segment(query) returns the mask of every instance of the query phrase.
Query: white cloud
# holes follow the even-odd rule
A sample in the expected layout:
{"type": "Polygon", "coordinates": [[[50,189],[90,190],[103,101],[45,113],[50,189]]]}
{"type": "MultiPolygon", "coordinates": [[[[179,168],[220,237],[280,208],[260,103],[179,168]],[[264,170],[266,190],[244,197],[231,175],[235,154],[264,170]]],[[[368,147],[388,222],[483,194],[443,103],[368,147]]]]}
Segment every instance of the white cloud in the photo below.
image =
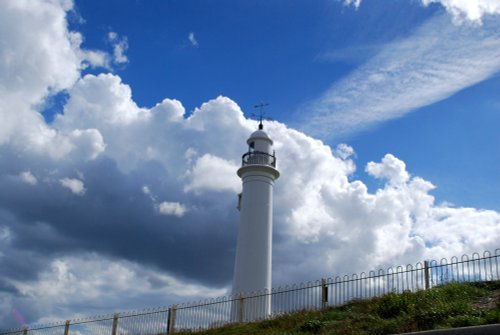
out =
{"type": "MultiPolygon", "coordinates": [[[[457,23],[462,23],[465,19],[469,21],[480,23],[485,15],[496,15],[500,14],[500,0],[421,0],[422,4],[428,6],[432,3],[439,3],[451,14],[457,23]]],[[[360,7],[362,0],[343,0],[343,4],[347,6],[353,5],[357,10],[360,7]]]]}
{"type": "Polygon", "coordinates": [[[457,22],[462,22],[464,18],[470,21],[481,23],[483,16],[490,14],[500,14],[500,0],[422,0],[422,3],[426,6],[432,3],[439,3],[445,7],[447,11],[451,13],[456,21],[457,22]]]}
{"type": "MultiPolygon", "coordinates": [[[[445,204],[437,205],[431,192],[434,187],[430,182],[409,173],[404,162],[389,153],[379,162],[369,162],[365,168],[369,175],[382,180],[382,187],[371,194],[361,181],[352,179],[356,170],[354,149],[346,144],[339,145],[333,154],[331,148],[322,142],[277,122],[267,122],[265,128],[274,140],[281,177],[275,184],[275,235],[274,271],[275,285],[351,272],[365,271],[378,266],[414,262],[427,258],[436,258],[494,247],[500,235],[500,213],[472,208],[456,208],[445,204]],[[484,225],[485,229],[475,229],[478,224],[484,225]]],[[[139,108],[131,98],[131,89],[117,75],[84,76],[69,93],[70,98],[63,114],[54,124],[61,132],[70,133],[77,129],[95,129],[107,147],[94,151],[114,163],[120,172],[137,179],[140,192],[149,197],[153,206],[136,207],[176,217],[187,231],[200,228],[200,222],[185,221],[188,207],[203,216],[203,226],[219,221],[228,208],[234,208],[235,197],[223,195],[229,193],[236,194],[241,188],[241,181],[236,174],[241,156],[246,150],[246,139],[255,128],[256,122],[245,119],[236,103],[225,97],[219,97],[204,104],[185,119],[181,102],[167,99],[150,109],[139,108]],[[166,198],[183,200],[176,202],[159,201],[166,198]],[[217,197],[204,197],[209,192],[217,192],[217,197]]],[[[82,180],[65,178],[59,181],[77,195],[86,191],[82,180]]],[[[65,164],[77,171],[88,161],[65,158],[56,167],[64,169],[65,164]]],[[[132,283],[135,275],[123,270],[123,288],[132,283]]],[[[64,280],[72,282],[71,275],[56,266],[54,273],[60,273],[64,280]]],[[[89,281],[84,273],[70,271],[76,280],[89,281]]],[[[97,296],[104,286],[94,285],[88,297],[97,296]]],[[[42,176],[47,173],[29,166],[30,172],[42,176]]],[[[99,177],[99,170],[93,170],[94,175],[86,175],[86,180],[99,177]]],[[[36,287],[43,284],[30,282],[25,287],[36,287]]],[[[235,240],[224,240],[229,245],[233,245],[235,240]]],[[[144,292],[156,292],[146,286],[144,292]]],[[[147,213],[141,211],[141,217],[147,217],[147,213]]],[[[74,151],[82,154],[89,150],[74,151]]]]}
{"type": "Polygon", "coordinates": [[[327,137],[346,136],[388,120],[400,117],[416,109],[444,99],[463,89],[482,81],[500,71],[500,20],[485,20],[483,26],[459,25],[452,25],[446,17],[438,16],[426,22],[412,35],[405,39],[392,42],[385,46],[379,54],[336,83],[319,98],[303,108],[308,109],[307,117],[302,123],[305,131],[316,136],[327,137]]]}
{"type": "MultiPolygon", "coordinates": [[[[152,108],[139,107],[132,98],[131,88],[116,75],[106,74],[79,76],[82,61],[66,28],[64,8],[54,2],[9,2],[6,10],[0,11],[0,35],[7,48],[0,48],[0,110],[2,118],[0,137],[0,178],[2,183],[41,180],[36,188],[0,189],[2,240],[17,239],[19,243],[1,243],[1,261],[11,261],[0,268],[2,280],[13,285],[21,294],[2,292],[0,320],[10,313],[13,304],[22,301],[27,306],[36,305],[30,321],[44,316],[68,319],[83,305],[96,307],[96,313],[136,306],[134,302],[141,298],[144,307],[225,294],[230,277],[208,277],[231,266],[237,216],[235,195],[241,188],[241,181],[236,175],[241,156],[247,149],[246,140],[257,124],[245,118],[239,106],[228,97],[218,97],[203,104],[187,117],[180,101],[165,99],[152,108]],[[68,90],[69,98],[62,115],[48,125],[33,107],[49,94],[62,89],[68,90]],[[52,179],[78,196],[85,194],[87,185],[94,195],[77,202],[65,202],[69,197],[51,182],[52,179]],[[155,210],[178,217],[161,217],[162,221],[179,220],[180,225],[157,225],[155,210]],[[147,245],[154,238],[166,251],[158,258],[158,248],[148,249],[147,245]],[[211,263],[211,271],[200,271],[201,260],[211,263]],[[124,225],[117,235],[94,232],[117,232],[116,221],[124,225]],[[97,253],[91,256],[82,253],[89,246],[97,253]],[[180,252],[169,245],[183,249],[182,258],[170,256],[180,252]],[[131,257],[145,261],[142,266],[130,261],[131,257]],[[155,199],[175,199],[179,202],[161,202],[155,199]],[[43,41],[49,41],[53,47],[44,47],[43,41]],[[12,171],[27,173],[12,177],[12,171]],[[32,268],[30,261],[43,262],[32,268]],[[29,270],[31,277],[18,275],[29,270]],[[78,179],[61,177],[76,174],[78,179]],[[191,251],[191,259],[184,254],[191,251]]],[[[366,172],[382,181],[380,188],[371,193],[364,183],[355,179],[354,148],[340,144],[334,151],[322,142],[278,122],[267,122],[265,128],[274,140],[281,178],[275,183],[274,214],[274,284],[282,284],[368,270],[378,266],[406,263],[496,248],[500,235],[500,212],[436,204],[432,195],[433,183],[408,173],[405,162],[390,154],[366,166],[366,172]]],[[[408,40],[393,45],[326,94],[318,105],[331,108],[331,102],[341,106],[333,115],[341,130],[361,127],[403,114],[407,110],[436,100],[487,77],[500,66],[497,55],[500,39],[495,33],[478,36],[472,27],[449,27],[439,20],[428,24],[408,40]],[[429,40],[430,32],[438,30],[445,36],[429,40]]],[[[330,112],[316,115],[316,120],[331,126],[330,112]]]]}
{"type": "Polygon", "coordinates": [[[343,0],[343,4],[346,6],[350,6],[351,5],[355,7],[357,9],[359,8],[361,4],[361,0],[343,0]]]}
{"type": "Polygon", "coordinates": [[[335,155],[343,159],[346,159],[354,155],[355,154],[354,149],[350,146],[344,143],[340,143],[335,149],[335,155]]]}
{"type": "Polygon", "coordinates": [[[142,190],[143,193],[147,195],[150,195],[151,193],[151,192],[148,186],[146,185],[144,185],[141,190],[142,190]]]}
{"type": "Polygon", "coordinates": [[[198,46],[198,42],[196,38],[194,33],[192,32],[190,32],[188,36],[188,38],[192,46],[196,47],[198,46]]]}
{"type": "Polygon", "coordinates": [[[149,305],[144,305],[144,301],[154,301],[155,307],[164,305],[166,300],[177,301],[184,299],[199,299],[207,297],[217,297],[227,293],[226,289],[215,289],[175,278],[168,274],[161,271],[154,271],[149,268],[134,262],[106,258],[100,255],[92,254],[86,254],[79,257],[69,256],[54,259],[47,268],[43,270],[37,280],[27,281],[15,280],[11,282],[21,295],[33,299],[33,306],[44,309],[44,317],[40,320],[41,324],[70,318],[74,319],[89,316],[81,312],[81,305],[91,306],[95,314],[109,313],[109,306],[119,306],[121,311],[134,308],[154,307],[149,305]]]}
{"type": "Polygon", "coordinates": [[[76,151],[81,158],[85,160],[94,160],[99,155],[105,151],[106,145],[101,134],[98,130],[94,129],[86,129],[84,130],[76,129],[71,131],[68,136],[72,143],[75,148],[71,151],[76,151]]]}
{"type": "Polygon", "coordinates": [[[391,154],[386,154],[383,159],[381,163],[369,162],[366,167],[366,172],[371,175],[377,178],[383,179],[383,178],[387,179],[390,184],[394,185],[398,185],[406,183],[409,179],[409,175],[406,170],[406,166],[404,162],[395,157],[391,154]]]}
{"type": "Polygon", "coordinates": [[[238,192],[241,188],[239,179],[236,175],[237,165],[222,158],[208,154],[206,154],[196,160],[196,162],[192,168],[187,174],[189,182],[184,189],[186,192],[195,191],[227,191],[238,192]]]}
{"type": "Polygon", "coordinates": [[[29,104],[38,102],[42,98],[51,90],[56,91],[70,87],[79,78],[80,61],[73,47],[67,27],[65,9],[50,1],[39,1],[35,3],[31,3],[9,0],[5,0],[1,15],[1,39],[4,44],[0,51],[0,63],[2,87],[2,94],[10,93],[14,94],[21,90],[29,104]]]}
{"type": "MultiPolygon", "coordinates": [[[[265,127],[274,140],[281,178],[275,184],[274,230],[277,237],[274,255],[274,271],[275,285],[353,272],[364,271],[383,265],[415,262],[427,258],[436,258],[495,247],[500,234],[500,213],[472,208],[454,208],[448,205],[437,205],[430,193],[434,187],[431,183],[408,172],[403,161],[388,153],[380,162],[370,162],[366,168],[368,174],[386,181],[375,193],[369,192],[365,184],[352,178],[356,170],[354,149],[346,145],[339,145],[333,154],[330,146],[277,122],[268,122],[265,127]],[[479,224],[486,229],[476,229],[479,224]]],[[[163,212],[177,217],[189,233],[205,225],[217,232],[216,225],[228,208],[234,208],[235,196],[224,197],[222,192],[235,194],[241,189],[241,180],[235,175],[240,163],[235,162],[247,150],[245,140],[256,127],[255,122],[244,118],[236,103],[223,96],[204,104],[188,118],[183,117],[184,110],[178,101],[166,100],[151,109],[139,109],[131,98],[130,89],[116,76],[86,76],[76,85],[64,112],[55,125],[68,134],[74,129],[95,129],[108,144],[101,154],[129,178],[137,178],[138,190],[153,200],[153,206],[140,206],[134,195],[124,194],[125,198],[137,203],[137,209],[163,212]],[[184,221],[187,207],[203,215],[201,222],[184,221]],[[171,199],[182,199],[182,202],[156,202],[167,197],[171,199]],[[216,197],[202,197],[208,192],[218,192],[216,197]]],[[[62,282],[70,294],[64,304],[70,309],[73,297],[85,285],[87,299],[102,299],[103,291],[111,301],[118,301],[120,293],[134,286],[133,294],[154,295],[161,291],[143,284],[136,272],[129,267],[112,269],[119,274],[117,287],[109,291],[99,271],[76,270],[70,262],[56,263],[54,259],[52,269],[38,281],[15,282],[17,287],[31,294],[51,281],[62,282]]],[[[80,180],[65,178],[59,181],[78,195],[86,189],[80,180]]],[[[86,161],[62,159],[56,166],[62,169],[86,167],[86,161]]],[[[178,280],[172,275],[148,269],[150,275],[158,279],[178,280]]],[[[47,288],[44,300],[51,307],[58,298],[47,288]]],[[[102,177],[99,169],[93,169],[93,175],[86,174],[86,180],[102,177]]],[[[197,294],[211,293],[194,284],[191,288],[197,294]]],[[[28,169],[39,176],[47,173],[34,167],[28,169]]],[[[178,291],[186,294],[185,299],[192,297],[190,290],[178,291]]],[[[234,245],[234,240],[223,240],[225,244],[234,245]]],[[[146,212],[138,212],[141,218],[148,217],[146,212]]],[[[121,193],[121,185],[111,184],[121,193]]],[[[176,240],[177,235],[165,235],[176,240]]],[[[101,266],[90,262],[96,268],[101,266]]]]}
{"type": "Polygon", "coordinates": [[[84,184],[81,180],[69,178],[64,178],[59,180],[60,184],[64,187],[68,188],[73,193],[80,196],[85,194],[86,190],[84,186],[84,184]]]}
{"type": "MultiPolygon", "coordinates": [[[[370,162],[365,169],[376,178],[388,179],[384,186],[373,193],[368,192],[367,187],[359,181],[347,181],[352,172],[348,164],[326,155],[322,159],[326,167],[313,170],[299,167],[289,170],[288,166],[300,161],[295,154],[281,148],[277,158],[282,160],[281,165],[287,168],[282,174],[283,178],[276,183],[276,199],[275,230],[285,235],[277,249],[275,259],[281,270],[275,270],[275,282],[285,284],[290,277],[304,277],[303,273],[309,273],[311,279],[373,269],[383,266],[412,263],[428,258],[436,259],[478,250],[497,248],[491,236],[500,236],[500,213],[469,208],[454,208],[447,205],[436,205],[430,192],[435,188],[433,184],[419,177],[411,177],[406,170],[404,162],[389,154],[379,163],[370,162]],[[285,250],[300,250],[300,255],[287,256],[285,250]],[[483,221],[486,233],[474,228],[483,221]]],[[[310,153],[316,152],[321,146],[306,146],[302,143],[301,148],[310,153]]],[[[313,156],[311,165],[322,165],[313,156]]]]}
{"type": "Polygon", "coordinates": [[[82,67],[90,66],[93,68],[101,67],[109,69],[110,67],[110,57],[108,53],[98,50],[87,50],[81,49],[81,44],[83,43],[84,39],[83,35],[78,32],[69,32],[68,34],[69,40],[74,50],[76,55],[80,58],[82,63],[82,67]]]}
{"type": "Polygon", "coordinates": [[[148,114],[145,109],[140,109],[131,98],[131,90],[129,86],[122,83],[119,76],[107,73],[108,74],[100,74],[96,76],[88,74],[78,81],[70,91],[70,98],[64,110],[64,115],[58,115],[55,121],[56,125],[61,128],[75,127],[77,124],[86,128],[95,128],[100,130],[110,124],[128,124],[138,118],[145,118],[148,114]]]}
{"type": "Polygon", "coordinates": [[[83,58],[88,62],[90,66],[94,68],[97,67],[110,68],[109,61],[109,56],[106,52],[92,50],[88,50],[83,52],[83,58]]]}
{"type": "Polygon", "coordinates": [[[23,182],[24,182],[31,185],[36,185],[38,182],[37,178],[29,171],[24,171],[20,173],[19,176],[23,182]]]}
{"type": "Polygon", "coordinates": [[[164,201],[158,204],[158,198],[151,190],[148,185],[144,185],[141,189],[143,193],[149,197],[152,201],[153,205],[160,214],[165,215],[172,215],[178,217],[183,217],[188,210],[185,205],[178,202],[170,202],[164,201]]]}
{"type": "Polygon", "coordinates": [[[128,41],[127,37],[122,36],[121,38],[116,32],[109,32],[108,34],[108,38],[109,42],[111,42],[113,46],[113,62],[116,64],[124,64],[129,62],[128,58],[125,54],[128,48],[128,41]]]}
{"type": "Polygon", "coordinates": [[[166,215],[173,215],[178,217],[182,217],[187,211],[186,207],[180,203],[178,202],[169,202],[163,201],[165,202],[161,202],[158,206],[158,210],[161,214],[166,215]]]}
{"type": "Polygon", "coordinates": [[[2,2],[2,9],[0,13],[0,38],[2,45],[0,52],[0,97],[1,102],[0,113],[2,120],[0,127],[0,144],[8,142],[20,137],[27,141],[35,141],[47,134],[47,128],[37,113],[31,110],[31,106],[41,103],[44,97],[51,92],[69,88],[79,78],[80,61],[69,38],[64,9],[54,3],[47,1],[39,1],[35,3],[7,0],[2,2]]]}
{"type": "MultiPolygon", "coordinates": [[[[85,50],[79,49],[82,39],[81,34],[68,31],[65,13],[73,7],[72,1],[44,1],[30,2],[6,0],[1,2],[0,19],[0,38],[3,46],[0,50],[0,89],[0,116],[2,120],[0,127],[0,144],[9,143],[18,151],[59,159],[74,151],[78,151],[78,146],[93,147],[98,151],[104,144],[99,142],[98,134],[82,129],[80,135],[74,132],[60,132],[47,125],[37,109],[49,95],[71,88],[79,78],[81,70],[87,61],[85,50]]],[[[91,158],[99,154],[95,152],[89,152],[91,158]]]]}
{"type": "MultiPolygon", "coordinates": [[[[10,229],[8,227],[4,226],[0,226],[0,240],[7,241],[9,241],[11,237],[10,229]]],[[[4,253],[0,252],[0,257],[4,255],[2,254],[4,253]]]]}

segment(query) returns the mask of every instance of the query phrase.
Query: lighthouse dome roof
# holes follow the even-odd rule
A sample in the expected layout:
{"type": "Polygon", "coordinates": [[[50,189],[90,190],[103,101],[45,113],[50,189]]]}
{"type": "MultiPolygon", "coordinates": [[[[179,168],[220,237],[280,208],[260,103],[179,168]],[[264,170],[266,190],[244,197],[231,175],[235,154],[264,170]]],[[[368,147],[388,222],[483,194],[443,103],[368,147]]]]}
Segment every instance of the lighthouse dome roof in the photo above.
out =
{"type": "Polygon", "coordinates": [[[247,141],[248,144],[250,144],[250,142],[254,142],[256,140],[264,140],[269,141],[272,145],[273,143],[273,141],[265,131],[261,129],[259,129],[251,134],[247,141]]]}

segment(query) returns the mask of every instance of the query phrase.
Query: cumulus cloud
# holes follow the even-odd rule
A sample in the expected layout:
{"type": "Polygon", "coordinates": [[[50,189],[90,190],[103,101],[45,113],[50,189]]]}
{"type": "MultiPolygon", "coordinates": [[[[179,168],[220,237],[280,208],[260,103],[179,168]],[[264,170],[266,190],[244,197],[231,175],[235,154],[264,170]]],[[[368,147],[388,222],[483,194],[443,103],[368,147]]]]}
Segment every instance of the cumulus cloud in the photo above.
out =
{"type": "Polygon", "coordinates": [[[161,214],[166,215],[173,215],[179,217],[183,217],[187,210],[186,207],[178,202],[169,202],[163,201],[165,202],[161,202],[158,206],[158,210],[161,214]]]}
{"type": "Polygon", "coordinates": [[[91,75],[86,75],[73,86],[69,92],[70,97],[64,111],[64,115],[58,115],[55,121],[56,125],[60,128],[71,128],[78,124],[90,128],[95,128],[99,129],[106,125],[115,124],[126,124],[130,123],[136,119],[146,117],[147,113],[144,109],[140,109],[131,98],[131,90],[129,86],[122,84],[121,79],[119,76],[108,73],[107,74],[91,75]]]}
{"type": "Polygon", "coordinates": [[[178,202],[172,202],[164,201],[159,203],[158,198],[151,190],[147,185],[143,185],[141,189],[144,194],[148,196],[152,200],[153,205],[160,214],[165,215],[171,215],[175,216],[180,217],[184,216],[188,209],[187,210],[186,206],[178,202]]]}
{"type": "MultiPolygon", "coordinates": [[[[206,287],[188,282],[180,281],[174,277],[160,271],[154,271],[137,263],[121,260],[104,259],[95,254],[85,254],[78,257],[67,256],[53,259],[42,272],[37,280],[29,281],[13,280],[12,284],[24,298],[19,304],[23,306],[29,300],[32,304],[31,309],[42,308],[47,304],[58,304],[62,310],[47,310],[40,322],[52,322],[60,319],[61,315],[67,315],[78,310],[79,306],[87,305],[97,313],[111,305],[119,305],[124,303],[123,296],[127,299],[126,305],[135,308],[151,307],[145,303],[155,298],[157,307],[163,304],[165,297],[169,297],[171,301],[185,301],[182,299],[199,299],[203,297],[215,297],[225,294],[223,290],[206,287]],[[135,288],[132,292],[131,287],[135,288]]],[[[75,317],[89,316],[78,312],[75,317]]]]}
{"type": "Polygon", "coordinates": [[[381,163],[369,162],[366,167],[366,172],[374,177],[388,180],[390,184],[397,185],[406,183],[409,179],[409,175],[406,170],[406,166],[404,162],[395,157],[391,154],[386,154],[383,159],[381,163]]]}
{"type": "Polygon", "coordinates": [[[86,191],[85,186],[84,188],[84,183],[80,180],[72,178],[64,178],[59,180],[60,184],[64,187],[67,188],[73,193],[77,195],[84,195],[86,191]]]}
{"type": "Polygon", "coordinates": [[[186,192],[195,191],[201,191],[205,190],[218,191],[226,190],[228,191],[237,192],[241,189],[240,182],[235,173],[239,166],[233,162],[224,159],[210,154],[205,154],[197,159],[192,169],[187,172],[188,183],[184,189],[186,192]]]}
{"type": "MultiPolygon", "coordinates": [[[[21,298],[10,298],[17,302],[28,301],[33,292],[29,287],[41,287],[55,278],[77,290],[80,281],[88,285],[89,299],[105,290],[106,271],[86,272],[68,269],[69,264],[56,257],[63,251],[72,253],[72,263],[83,258],[77,250],[93,249],[106,265],[111,258],[126,262],[140,261],[146,269],[149,264],[172,280],[195,280],[192,289],[202,293],[225,293],[231,277],[237,222],[236,195],[242,185],[236,174],[240,157],[246,150],[246,139],[256,126],[255,122],[244,118],[236,103],[222,96],[204,104],[188,118],[183,118],[183,109],[179,102],[167,100],[150,109],[138,108],[130,98],[130,88],[115,75],[83,77],[72,92],[64,113],[53,125],[68,133],[75,128],[96,129],[107,146],[94,160],[59,159],[46,161],[41,169],[37,164],[28,165],[30,172],[42,179],[79,170],[85,177],[85,186],[80,179],[58,178],[77,194],[88,194],[78,203],[72,202],[49,183],[43,184],[44,194],[6,187],[0,191],[0,206],[11,219],[5,220],[17,245],[34,246],[47,252],[40,265],[30,267],[31,276],[16,277],[11,270],[2,274],[15,288],[21,298]],[[39,215],[24,216],[26,205],[39,215]],[[80,89],[89,83],[103,89],[80,89]],[[99,116],[101,105],[113,107],[99,116]],[[162,256],[157,255],[157,245],[163,245],[162,256]],[[202,287],[216,288],[203,292],[202,287]],[[47,210],[56,206],[57,212],[47,210]],[[156,215],[156,210],[167,215],[156,215]],[[180,222],[174,225],[165,222],[180,222]]],[[[354,149],[346,145],[339,146],[333,155],[330,146],[277,122],[268,122],[265,127],[274,140],[281,177],[275,185],[275,230],[274,276],[276,284],[280,284],[370,269],[379,265],[403,263],[494,247],[500,233],[500,214],[493,211],[435,205],[431,183],[409,173],[403,161],[392,155],[387,155],[379,162],[369,163],[366,168],[369,174],[384,181],[381,188],[372,194],[361,181],[351,179],[356,170],[354,149]],[[485,229],[474,229],[479,222],[485,229]]],[[[140,277],[127,266],[120,273],[120,287],[135,287],[140,277]]],[[[167,291],[139,285],[141,289],[133,292],[151,303],[159,301],[149,298],[155,291],[166,299],[172,298],[167,291]]],[[[31,321],[47,314],[47,308],[56,297],[49,292],[40,302],[46,309],[29,310],[31,321]]],[[[68,318],[74,302],[69,298],[59,303],[68,318]]],[[[120,290],[109,291],[111,305],[118,298],[120,290]]],[[[35,252],[17,249],[12,243],[9,254],[35,252]]],[[[14,181],[5,177],[2,181],[7,186],[14,181]]],[[[160,280],[158,286],[168,285],[160,280]]],[[[14,269],[4,265],[2,269],[14,269]]]]}
{"type": "MultiPolygon", "coordinates": [[[[80,75],[82,61],[66,28],[65,13],[72,6],[50,1],[29,2],[3,1],[0,13],[0,35],[7,45],[0,52],[0,90],[2,119],[0,140],[0,325],[15,326],[10,316],[13,306],[30,322],[81,317],[82,305],[90,306],[84,314],[108,313],[118,309],[143,308],[228,293],[232,274],[238,217],[235,198],[242,184],[236,175],[241,156],[247,150],[246,139],[257,126],[256,122],[245,118],[238,104],[227,97],[216,97],[197,108],[187,117],[181,101],[165,99],[151,108],[139,107],[132,98],[132,89],[117,74],[80,75]],[[55,91],[66,90],[69,97],[62,113],[49,125],[34,107],[55,91]],[[49,41],[53,47],[43,49],[43,41],[49,41]],[[68,196],[69,191],[81,197],[68,196]]],[[[378,266],[412,262],[484,249],[495,249],[500,235],[500,212],[435,203],[432,183],[410,173],[402,160],[390,154],[364,167],[369,175],[380,180],[381,186],[373,192],[355,178],[356,166],[354,148],[341,144],[334,150],[323,142],[278,122],[267,122],[264,128],[274,140],[281,178],[275,183],[274,242],[274,285],[368,270],[378,266]]],[[[493,36],[490,41],[494,47],[498,40],[493,36]]]]}
{"type": "Polygon", "coordinates": [[[20,173],[19,176],[23,182],[24,182],[31,185],[36,185],[38,182],[37,178],[29,171],[24,171],[20,173]]]}
{"type": "MultiPolygon", "coordinates": [[[[87,158],[95,158],[104,145],[100,140],[99,134],[92,130],[74,128],[67,132],[62,132],[47,125],[36,106],[42,106],[46,98],[54,94],[71,88],[80,77],[80,72],[88,61],[86,51],[79,48],[83,38],[79,33],[67,31],[66,12],[72,9],[72,1],[59,2],[49,1],[40,1],[33,3],[7,0],[2,2],[2,9],[0,13],[0,39],[2,43],[0,50],[0,96],[2,102],[0,109],[1,122],[0,129],[0,144],[8,143],[17,150],[43,156],[48,156],[59,159],[79,150],[80,146],[94,149],[87,158]]],[[[97,62],[99,52],[93,56],[97,62]]]]}
{"type": "Polygon", "coordinates": [[[0,98],[2,102],[0,113],[2,120],[0,135],[0,144],[13,141],[14,137],[21,138],[25,142],[39,143],[45,141],[52,136],[40,116],[31,111],[31,106],[40,103],[46,95],[52,92],[69,88],[79,78],[80,60],[71,43],[65,19],[65,9],[46,1],[31,3],[7,0],[2,3],[3,7],[0,13],[0,39],[2,43],[0,50],[0,98]]]}

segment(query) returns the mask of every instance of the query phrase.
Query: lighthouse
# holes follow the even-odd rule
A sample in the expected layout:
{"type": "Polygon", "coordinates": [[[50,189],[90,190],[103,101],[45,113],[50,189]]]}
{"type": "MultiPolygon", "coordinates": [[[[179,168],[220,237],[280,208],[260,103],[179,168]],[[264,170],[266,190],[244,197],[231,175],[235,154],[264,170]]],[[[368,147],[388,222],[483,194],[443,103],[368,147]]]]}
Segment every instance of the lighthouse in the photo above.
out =
{"type": "MultiPolygon", "coordinates": [[[[242,192],[239,196],[238,207],[240,214],[240,221],[237,244],[233,283],[233,294],[246,297],[244,305],[239,305],[239,320],[244,321],[251,321],[269,316],[271,312],[271,294],[261,294],[271,291],[272,253],[273,192],[274,181],[279,178],[280,174],[276,167],[276,158],[273,149],[273,141],[263,129],[262,115],[259,127],[247,140],[248,150],[242,157],[242,165],[236,172],[242,181],[242,192]],[[259,297],[250,297],[257,292],[260,293],[259,297]]],[[[239,302],[243,304],[243,300],[239,302]]]]}

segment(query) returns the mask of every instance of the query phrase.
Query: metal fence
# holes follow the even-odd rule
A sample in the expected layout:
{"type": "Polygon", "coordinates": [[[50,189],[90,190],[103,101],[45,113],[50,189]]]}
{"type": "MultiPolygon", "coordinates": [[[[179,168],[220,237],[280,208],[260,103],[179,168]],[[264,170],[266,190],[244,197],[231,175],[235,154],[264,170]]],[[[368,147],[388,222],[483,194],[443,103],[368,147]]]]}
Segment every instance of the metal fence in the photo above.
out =
{"type": "Polygon", "coordinates": [[[246,152],[242,157],[242,166],[253,165],[269,165],[275,168],[276,168],[276,158],[274,153],[270,154],[265,152],[257,151],[246,152]]]}
{"type": "Polygon", "coordinates": [[[467,282],[500,280],[500,249],[496,249],[494,253],[487,251],[482,254],[474,253],[470,256],[454,257],[447,259],[426,261],[412,265],[391,267],[386,270],[370,271],[366,273],[356,274],[275,288],[270,292],[265,291],[242,294],[171,306],[134,312],[126,312],[44,325],[38,325],[7,331],[0,331],[0,335],[130,335],[148,335],[171,334],[182,331],[196,331],[217,327],[236,322],[249,322],[302,310],[313,310],[342,305],[354,299],[365,299],[384,295],[390,292],[417,291],[452,282],[467,282]],[[272,312],[267,315],[262,313],[269,295],[271,295],[272,312]]]}

